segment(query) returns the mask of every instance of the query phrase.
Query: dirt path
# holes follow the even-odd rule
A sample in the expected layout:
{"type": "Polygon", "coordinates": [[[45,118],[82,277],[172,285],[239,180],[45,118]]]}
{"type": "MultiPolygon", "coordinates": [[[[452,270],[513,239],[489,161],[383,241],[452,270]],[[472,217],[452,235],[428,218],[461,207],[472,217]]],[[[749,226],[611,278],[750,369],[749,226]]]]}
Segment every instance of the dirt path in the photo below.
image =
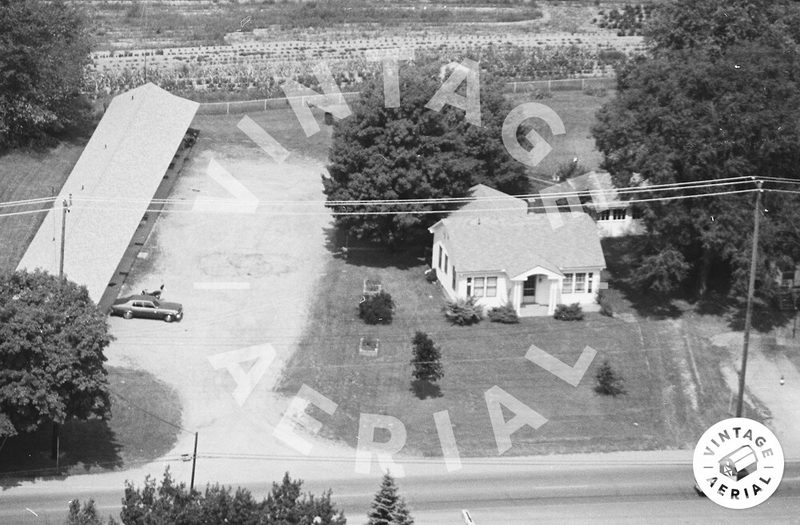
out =
{"type": "MultiPolygon", "coordinates": [[[[749,348],[746,381],[746,392],[748,396],[753,396],[770,410],[771,418],[768,424],[778,437],[783,447],[785,458],[800,458],[800,402],[800,372],[786,357],[780,350],[776,350],[769,337],[753,334],[749,348]],[[785,382],[781,386],[782,376],[785,382]]],[[[735,369],[729,367],[726,372],[726,378],[732,391],[737,393],[743,338],[742,332],[728,332],[713,337],[712,342],[716,345],[728,348],[735,363],[735,369]]],[[[793,347],[786,347],[791,351],[797,352],[800,348],[800,344],[795,343],[793,347]]]]}

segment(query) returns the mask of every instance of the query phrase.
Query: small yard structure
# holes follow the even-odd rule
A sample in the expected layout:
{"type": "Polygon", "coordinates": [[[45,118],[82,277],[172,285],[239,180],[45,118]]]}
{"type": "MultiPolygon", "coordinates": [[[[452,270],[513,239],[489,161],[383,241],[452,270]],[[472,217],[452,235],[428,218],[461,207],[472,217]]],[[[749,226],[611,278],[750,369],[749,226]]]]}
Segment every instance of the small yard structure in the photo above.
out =
{"type": "Polygon", "coordinates": [[[476,185],[472,190],[473,200],[448,217],[437,222],[429,230],[433,235],[432,265],[445,292],[451,300],[475,297],[480,305],[489,308],[511,304],[519,316],[553,315],[556,305],[578,303],[587,311],[596,311],[599,307],[595,301],[605,263],[598,230],[593,220],[586,213],[563,213],[561,227],[552,226],[549,215],[528,213],[528,206],[526,202],[483,185],[476,185]]]}
{"type": "Polygon", "coordinates": [[[359,354],[361,355],[375,357],[378,355],[379,343],[379,339],[372,337],[361,337],[359,344],[359,354]]]}

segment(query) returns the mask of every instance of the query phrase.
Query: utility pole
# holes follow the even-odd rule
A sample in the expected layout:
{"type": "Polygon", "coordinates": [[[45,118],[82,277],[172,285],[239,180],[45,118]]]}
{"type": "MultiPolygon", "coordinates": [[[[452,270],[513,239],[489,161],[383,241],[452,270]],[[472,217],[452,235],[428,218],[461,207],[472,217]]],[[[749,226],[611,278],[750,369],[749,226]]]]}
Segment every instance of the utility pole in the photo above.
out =
{"type": "Polygon", "coordinates": [[[743,409],[743,402],[748,351],[752,317],[752,305],[754,292],[756,273],[758,250],[759,228],[760,224],[762,192],[762,181],[756,181],[757,187],[756,200],[754,214],[754,226],[751,261],[746,309],[745,319],[742,362],[739,380],[739,388],[736,415],[736,417],[742,417],[743,409]]]}
{"type": "Polygon", "coordinates": [[[62,203],[62,219],[61,232],[60,247],[59,270],[59,278],[63,279],[64,258],[65,250],[65,240],[66,218],[69,211],[69,204],[65,198],[62,203]]]}
{"type": "MultiPolygon", "coordinates": [[[[60,246],[59,271],[59,280],[62,281],[64,277],[65,234],[66,228],[66,219],[70,204],[65,198],[62,202],[62,220],[60,246]]],[[[59,470],[60,442],[60,425],[54,421],[53,425],[51,443],[51,458],[56,461],[56,470],[59,470]]]]}
{"type": "Polygon", "coordinates": [[[190,484],[190,494],[193,489],[195,476],[195,470],[196,464],[197,452],[198,432],[195,432],[194,447],[192,458],[192,468],[190,484]]]}

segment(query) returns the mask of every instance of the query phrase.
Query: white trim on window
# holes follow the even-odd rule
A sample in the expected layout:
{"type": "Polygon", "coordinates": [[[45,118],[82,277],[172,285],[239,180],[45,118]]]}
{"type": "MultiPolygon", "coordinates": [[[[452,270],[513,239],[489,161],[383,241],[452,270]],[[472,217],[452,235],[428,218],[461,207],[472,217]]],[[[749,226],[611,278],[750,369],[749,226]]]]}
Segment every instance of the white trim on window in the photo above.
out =
{"type": "Polygon", "coordinates": [[[491,277],[487,277],[486,282],[486,297],[497,297],[497,285],[498,279],[495,275],[491,277]]]}
{"type": "Polygon", "coordinates": [[[564,275],[562,287],[562,294],[569,294],[573,293],[573,273],[568,273],[564,275]]]}
{"type": "Polygon", "coordinates": [[[574,293],[585,293],[586,287],[586,273],[575,273],[574,276],[574,293]]]}

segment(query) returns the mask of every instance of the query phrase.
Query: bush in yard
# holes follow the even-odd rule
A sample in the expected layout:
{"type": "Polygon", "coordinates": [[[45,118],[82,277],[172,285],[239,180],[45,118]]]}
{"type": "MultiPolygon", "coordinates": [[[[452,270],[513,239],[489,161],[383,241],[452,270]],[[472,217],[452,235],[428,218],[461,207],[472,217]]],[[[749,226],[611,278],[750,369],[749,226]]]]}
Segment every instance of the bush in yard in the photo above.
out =
{"type": "Polygon", "coordinates": [[[426,280],[430,283],[434,283],[437,282],[438,278],[437,277],[436,272],[432,267],[425,272],[425,276],[426,280]]]}
{"type": "Polygon", "coordinates": [[[497,322],[507,324],[512,324],[519,323],[519,316],[511,303],[510,302],[503,306],[491,308],[488,312],[488,317],[491,322],[497,322]]]}
{"type": "Polygon", "coordinates": [[[606,360],[597,372],[596,377],[597,383],[595,387],[595,392],[606,395],[616,396],[620,394],[625,394],[626,392],[623,386],[623,378],[614,372],[608,360],[606,360]]]}
{"type": "Polygon", "coordinates": [[[572,303],[574,304],[567,305],[561,304],[557,305],[554,315],[554,318],[559,320],[570,321],[582,320],[584,315],[581,307],[579,303],[572,303]]]}
{"type": "Polygon", "coordinates": [[[609,317],[613,317],[613,309],[610,302],[608,296],[604,293],[604,289],[597,292],[597,301],[600,306],[600,312],[601,314],[609,317]]]}
{"type": "Polygon", "coordinates": [[[445,305],[444,312],[446,317],[451,323],[463,326],[469,325],[477,323],[482,319],[483,313],[483,307],[476,303],[475,297],[470,297],[466,299],[458,299],[455,301],[450,301],[445,305]]]}
{"type": "Polygon", "coordinates": [[[390,324],[392,320],[393,312],[395,306],[391,295],[384,290],[376,294],[364,297],[359,306],[359,316],[368,324],[390,324]]]}

